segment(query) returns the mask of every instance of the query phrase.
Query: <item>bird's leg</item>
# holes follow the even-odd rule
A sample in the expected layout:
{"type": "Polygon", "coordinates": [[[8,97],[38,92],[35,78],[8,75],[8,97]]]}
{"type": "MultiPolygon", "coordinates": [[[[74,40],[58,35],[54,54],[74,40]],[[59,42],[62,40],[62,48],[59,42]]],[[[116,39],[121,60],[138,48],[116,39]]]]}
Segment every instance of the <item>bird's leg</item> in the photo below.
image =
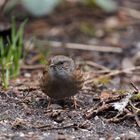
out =
{"type": "Polygon", "coordinates": [[[48,97],[48,101],[47,110],[49,108],[52,102],[52,99],[48,97]]]}
{"type": "Polygon", "coordinates": [[[72,101],[73,100],[74,107],[76,110],[78,106],[79,108],[79,104],[76,102],[78,101],[75,96],[71,97],[72,101]]]}

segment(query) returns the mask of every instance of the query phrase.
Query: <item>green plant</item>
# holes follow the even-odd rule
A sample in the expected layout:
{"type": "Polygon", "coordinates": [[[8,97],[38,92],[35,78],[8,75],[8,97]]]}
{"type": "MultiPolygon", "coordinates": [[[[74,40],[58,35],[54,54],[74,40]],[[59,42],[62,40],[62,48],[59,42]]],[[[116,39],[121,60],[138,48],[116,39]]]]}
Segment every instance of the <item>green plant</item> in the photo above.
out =
{"type": "Polygon", "coordinates": [[[14,20],[13,19],[11,30],[11,37],[7,39],[9,40],[7,45],[5,46],[4,42],[2,38],[0,40],[0,57],[1,73],[2,85],[7,89],[8,87],[10,78],[16,77],[20,72],[20,64],[23,48],[23,36],[24,28],[26,21],[22,23],[18,29],[17,31],[16,28],[16,24],[14,20]]]}
{"type": "Polygon", "coordinates": [[[1,70],[1,74],[2,86],[3,84],[4,88],[8,89],[7,88],[9,84],[10,74],[10,66],[12,62],[12,57],[7,57],[9,56],[5,57],[6,49],[5,50],[3,40],[1,37],[0,42],[0,58],[1,70]]]}

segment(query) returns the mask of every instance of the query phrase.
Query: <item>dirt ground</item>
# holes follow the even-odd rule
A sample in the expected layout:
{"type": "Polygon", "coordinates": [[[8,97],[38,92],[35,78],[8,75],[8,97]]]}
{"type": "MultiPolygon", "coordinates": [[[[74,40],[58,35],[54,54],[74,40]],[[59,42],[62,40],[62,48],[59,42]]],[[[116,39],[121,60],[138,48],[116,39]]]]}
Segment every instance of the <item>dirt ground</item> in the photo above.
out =
{"type": "MultiPolygon", "coordinates": [[[[80,140],[140,140],[140,95],[139,97],[140,77],[140,18],[138,14],[140,8],[138,0],[132,2],[129,0],[125,0],[124,2],[120,2],[119,11],[112,14],[106,14],[100,10],[92,11],[89,7],[73,4],[62,5],[58,8],[49,16],[36,19],[31,16],[25,31],[25,50],[24,54],[25,56],[24,63],[21,67],[21,73],[19,77],[10,81],[10,88],[5,92],[0,84],[0,140],[73,140],[71,139],[80,140]],[[53,101],[51,105],[48,108],[48,98],[41,91],[38,85],[39,78],[42,71],[43,66],[40,59],[40,54],[44,54],[46,58],[53,55],[60,54],[71,56],[81,68],[85,74],[85,78],[89,76],[89,80],[85,81],[85,87],[76,96],[77,101],[79,106],[75,109],[73,105],[73,100],[69,99],[58,101],[53,101]],[[132,96],[122,111],[119,110],[114,107],[114,103],[121,103],[131,94],[132,96]],[[92,51],[89,46],[98,46],[98,49],[93,47],[92,51]],[[72,44],[76,48],[71,48],[72,44]],[[80,46],[81,44],[85,44],[85,46],[80,46]]],[[[27,16],[25,11],[16,16],[19,22],[27,16]]],[[[19,7],[17,5],[17,9],[13,10],[13,15],[17,12],[19,7]]]]}
{"type": "MultiPolygon", "coordinates": [[[[138,140],[140,138],[139,133],[140,130],[135,121],[134,116],[129,115],[123,118],[123,113],[122,116],[113,120],[112,118],[119,112],[111,108],[107,108],[97,113],[94,112],[91,116],[91,111],[97,108],[97,111],[102,105],[100,101],[97,97],[100,95],[96,94],[102,91],[93,91],[88,94],[82,91],[76,96],[79,102],[79,106],[76,110],[73,106],[73,102],[70,100],[60,101],[58,102],[54,101],[47,109],[48,102],[47,98],[41,91],[37,89],[37,76],[33,78],[27,78],[19,77],[14,83],[14,88],[11,84],[11,90],[4,92],[1,91],[0,101],[0,109],[1,111],[0,116],[1,120],[0,129],[0,139],[11,139],[15,140],[20,139],[46,139],[50,140],[55,139],[92,139],[134,139],[138,140]]],[[[37,75],[38,71],[31,74],[33,75],[37,75]]]]}

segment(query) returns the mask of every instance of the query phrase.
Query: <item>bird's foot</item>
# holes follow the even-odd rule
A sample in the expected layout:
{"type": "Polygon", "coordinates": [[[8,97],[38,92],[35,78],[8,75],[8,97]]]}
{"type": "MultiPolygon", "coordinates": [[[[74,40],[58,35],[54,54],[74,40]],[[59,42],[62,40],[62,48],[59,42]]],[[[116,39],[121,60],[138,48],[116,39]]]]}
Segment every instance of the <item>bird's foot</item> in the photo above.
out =
{"type": "Polygon", "coordinates": [[[76,110],[78,106],[79,108],[80,106],[78,103],[78,101],[76,97],[75,96],[70,98],[73,100],[73,105],[76,110]]]}

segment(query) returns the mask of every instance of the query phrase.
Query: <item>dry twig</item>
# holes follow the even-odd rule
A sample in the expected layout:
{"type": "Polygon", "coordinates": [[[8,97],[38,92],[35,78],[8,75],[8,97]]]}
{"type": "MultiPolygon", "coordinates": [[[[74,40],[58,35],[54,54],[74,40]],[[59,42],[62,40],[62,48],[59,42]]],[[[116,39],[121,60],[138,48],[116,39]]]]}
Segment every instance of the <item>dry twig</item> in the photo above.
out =
{"type": "Polygon", "coordinates": [[[124,51],[120,48],[108,46],[92,45],[87,44],[71,43],[67,43],[56,41],[45,41],[39,40],[36,42],[40,42],[38,44],[46,45],[48,44],[53,47],[56,48],[60,48],[64,46],[65,48],[70,49],[82,50],[89,51],[93,51],[102,52],[111,53],[109,52],[114,53],[121,53],[124,51]]]}
{"type": "Polygon", "coordinates": [[[41,64],[37,64],[39,65],[23,65],[22,64],[21,69],[25,70],[23,69],[28,70],[41,69],[43,69],[45,66],[41,64]]]}
{"type": "Polygon", "coordinates": [[[126,7],[121,7],[124,12],[125,10],[125,12],[127,15],[137,19],[140,19],[140,11],[138,11],[138,10],[126,7]]]}
{"type": "Polygon", "coordinates": [[[109,71],[111,70],[106,67],[102,65],[96,63],[92,61],[85,61],[84,64],[85,66],[85,64],[96,68],[99,69],[103,70],[107,72],[111,72],[109,71]]]}
{"type": "Polygon", "coordinates": [[[138,115],[139,112],[140,114],[140,109],[135,107],[131,101],[129,101],[130,106],[131,104],[132,109],[135,119],[136,122],[139,127],[140,127],[140,121],[138,115]]]}

